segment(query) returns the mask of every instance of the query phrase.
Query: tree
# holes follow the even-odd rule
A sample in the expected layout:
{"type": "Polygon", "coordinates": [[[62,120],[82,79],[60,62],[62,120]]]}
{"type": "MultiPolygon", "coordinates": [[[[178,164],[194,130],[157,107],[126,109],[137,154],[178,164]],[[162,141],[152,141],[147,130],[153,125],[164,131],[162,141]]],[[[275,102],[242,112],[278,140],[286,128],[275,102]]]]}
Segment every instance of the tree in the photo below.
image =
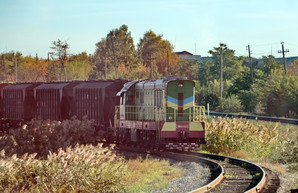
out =
{"type": "Polygon", "coordinates": [[[290,65],[289,69],[288,70],[288,74],[291,75],[298,75],[298,57],[294,59],[294,60],[290,65]]]}
{"type": "Polygon", "coordinates": [[[214,47],[214,49],[213,50],[209,50],[209,52],[212,56],[214,59],[214,66],[210,67],[211,72],[214,74],[218,74],[218,77],[220,77],[220,63],[221,58],[220,57],[222,51],[223,53],[223,80],[232,80],[236,78],[240,75],[243,70],[244,72],[244,67],[242,66],[244,59],[243,57],[236,57],[235,54],[235,50],[232,50],[228,48],[226,44],[225,44],[220,43],[220,47],[214,47]]]}
{"type": "Polygon", "coordinates": [[[206,86],[209,82],[214,80],[218,80],[218,74],[214,74],[215,69],[213,69],[215,64],[214,63],[214,62],[209,60],[205,60],[198,63],[198,79],[201,85],[204,86],[202,85],[206,86]]]}
{"type": "Polygon", "coordinates": [[[64,79],[65,80],[67,79],[66,70],[65,72],[65,67],[67,60],[69,53],[68,55],[69,43],[68,45],[67,41],[62,42],[59,38],[58,41],[53,41],[52,44],[53,46],[49,47],[53,50],[53,52],[52,56],[56,57],[59,62],[60,66],[58,67],[60,68],[59,79],[60,80],[64,79]],[[64,78],[62,77],[63,75],[64,77],[64,78]]]}
{"type": "Polygon", "coordinates": [[[260,100],[264,108],[266,115],[282,116],[297,118],[298,114],[298,76],[293,76],[287,75],[287,76],[283,74],[283,70],[277,72],[273,72],[268,76],[266,80],[260,81],[253,86],[252,90],[257,96],[255,100],[260,100]]]}
{"type": "Polygon", "coordinates": [[[17,52],[12,51],[10,52],[1,54],[0,61],[1,59],[0,66],[0,80],[6,82],[16,81],[17,77],[17,75],[16,70],[18,69],[18,65],[20,65],[21,64],[23,59],[22,54],[23,53],[17,52]]]}
{"type": "Polygon", "coordinates": [[[70,56],[69,59],[69,63],[66,68],[66,71],[70,80],[88,80],[90,72],[92,71],[92,67],[89,56],[88,56],[86,52],[82,52],[82,53],[75,55],[70,56]]]}
{"type": "Polygon", "coordinates": [[[135,67],[138,62],[137,60],[135,47],[132,39],[131,34],[128,30],[128,26],[123,25],[119,28],[114,29],[108,33],[106,37],[96,44],[96,49],[94,59],[95,64],[93,74],[92,72],[91,78],[107,78],[109,75],[109,78],[117,78],[122,77],[123,73],[119,73],[118,68],[127,68],[129,71],[135,67]]]}
{"type": "Polygon", "coordinates": [[[143,64],[147,67],[151,69],[150,77],[152,78],[167,75],[173,75],[177,74],[176,69],[178,60],[176,54],[173,53],[173,47],[169,41],[165,40],[163,40],[162,35],[157,35],[151,30],[150,30],[146,32],[140,40],[138,44],[138,55],[141,59],[143,64]]]}
{"type": "Polygon", "coordinates": [[[32,82],[39,81],[47,81],[48,71],[48,64],[47,60],[36,58],[38,57],[33,57],[27,56],[22,58],[22,62],[18,65],[18,79],[22,81],[28,81],[32,82]]]}
{"type": "Polygon", "coordinates": [[[274,56],[270,55],[268,56],[264,56],[262,57],[263,63],[263,64],[260,68],[265,74],[270,75],[272,72],[277,70],[278,71],[282,71],[283,69],[283,64],[277,61],[276,60],[274,56]]]}

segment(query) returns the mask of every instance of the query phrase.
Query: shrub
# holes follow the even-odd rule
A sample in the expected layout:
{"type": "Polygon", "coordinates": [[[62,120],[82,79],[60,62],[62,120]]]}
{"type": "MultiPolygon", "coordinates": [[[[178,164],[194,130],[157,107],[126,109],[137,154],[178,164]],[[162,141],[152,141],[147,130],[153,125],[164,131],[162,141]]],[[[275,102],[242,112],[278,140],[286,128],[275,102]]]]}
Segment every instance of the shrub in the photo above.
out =
{"type": "Polygon", "coordinates": [[[36,154],[26,154],[19,158],[15,155],[10,157],[6,156],[4,151],[1,152],[0,169],[0,191],[3,192],[104,192],[116,192],[123,189],[123,185],[122,183],[127,171],[125,163],[122,158],[117,157],[115,153],[109,148],[103,148],[101,145],[95,146],[90,145],[86,146],[80,146],[78,145],[74,147],[69,147],[65,150],[59,149],[57,153],[49,154],[46,160],[36,159],[36,154]]]}
{"type": "Polygon", "coordinates": [[[50,152],[56,152],[60,148],[64,149],[69,146],[73,146],[77,144],[95,144],[96,140],[95,129],[92,124],[92,121],[86,120],[81,121],[76,119],[66,120],[62,122],[56,121],[40,121],[34,120],[28,125],[24,125],[16,129],[10,130],[8,134],[0,137],[0,149],[5,150],[7,155],[17,154],[21,155],[25,153],[31,154],[32,153],[36,153],[40,156],[44,156],[50,152]]]}
{"type": "Polygon", "coordinates": [[[266,81],[260,81],[256,83],[253,87],[253,92],[256,93],[257,98],[263,104],[265,113],[270,116],[282,116],[296,118],[298,115],[298,76],[286,76],[276,73],[271,75],[270,75],[266,81]]]}
{"type": "Polygon", "coordinates": [[[239,92],[238,95],[237,95],[240,100],[243,107],[243,110],[246,112],[254,112],[257,106],[258,102],[256,99],[257,98],[256,93],[255,93],[251,91],[243,90],[239,92]]]}
{"type": "Polygon", "coordinates": [[[209,119],[207,124],[206,133],[206,139],[207,143],[205,147],[207,151],[214,153],[221,153],[233,156],[244,156],[245,158],[249,157],[250,159],[263,160],[291,165],[298,172],[298,133],[297,126],[290,125],[286,125],[278,123],[267,122],[246,120],[247,119],[218,118],[216,119],[209,119]]]}
{"type": "Polygon", "coordinates": [[[217,119],[212,119],[211,122],[207,123],[206,136],[207,145],[206,146],[207,150],[214,153],[220,153],[229,154],[241,150],[245,150],[250,152],[250,153],[254,152],[260,155],[267,154],[270,149],[272,145],[276,143],[276,139],[277,131],[276,127],[272,128],[269,128],[263,125],[254,125],[252,122],[245,119],[227,118],[219,118],[217,119]]]}
{"type": "Polygon", "coordinates": [[[219,111],[224,112],[228,112],[232,113],[241,112],[243,111],[243,107],[240,101],[237,97],[236,95],[231,95],[231,96],[227,98],[223,98],[220,102],[219,111]]]}

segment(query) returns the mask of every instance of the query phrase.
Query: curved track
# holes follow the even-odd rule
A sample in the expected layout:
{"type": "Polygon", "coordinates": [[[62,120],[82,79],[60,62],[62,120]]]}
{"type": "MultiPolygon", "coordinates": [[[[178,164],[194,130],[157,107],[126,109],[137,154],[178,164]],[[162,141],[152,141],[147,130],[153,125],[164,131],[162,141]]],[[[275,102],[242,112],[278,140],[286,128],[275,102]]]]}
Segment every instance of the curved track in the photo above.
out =
{"type": "Polygon", "coordinates": [[[240,192],[245,192],[249,193],[256,192],[276,192],[280,184],[279,178],[278,178],[277,174],[268,169],[265,169],[251,162],[244,160],[226,156],[220,155],[209,154],[197,153],[192,152],[187,154],[192,154],[197,155],[201,157],[208,158],[222,165],[225,170],[224,179],[222,183],[208,191],[209,192],[240,192]]]}
{"type": "Polygon", "coordinates": [[[130,152],[146,153],[158,156],[176,160],[181,161],[191,161],[200,163],[204,165],[208,165],[212,174],[211,178],[209,183],[203,186],[191,191],[192,193],[207,192],[211,193],[220,192],[234,192],[232,193],[241,192],[251,193],[254,192],[276,192],[280,184],[277,174],[268,169],[264,169],[257,165],[248,161],[231,157],[220,155],[210,154],[206,154],[194,152],[176,152],[162,151],[150,150],[150,151],[140,148],[134,148],[120,146],[118,150],[132,151],[130,152]]]}

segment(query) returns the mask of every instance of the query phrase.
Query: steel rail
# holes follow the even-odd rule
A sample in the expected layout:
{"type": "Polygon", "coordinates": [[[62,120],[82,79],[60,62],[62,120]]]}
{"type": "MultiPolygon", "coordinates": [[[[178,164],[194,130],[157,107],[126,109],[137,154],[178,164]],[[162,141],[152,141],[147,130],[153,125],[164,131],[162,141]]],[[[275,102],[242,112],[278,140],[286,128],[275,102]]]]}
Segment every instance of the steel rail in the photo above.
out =
{"type": "Polygon", "coordinates": [[[225,171],[222,165],[209,159],[204,158],[196,155],[189,155],[185,154],[182,152],[175,152],[165,151],[151,150],[149,151],[145,149],[141,148],[122,146],[117,145],[118,149],[118,150],[139,153],[145,153],[160,157],[171,159],[179,161],[190,161],[195,162],[206,165],[210,168],[214,168],[217,170],[216,174],[218,175],[214,176],[213,175],[212,181],[211,181],[207,184],[194,190],[190,191],[190,193],[202,193],[208,191],[216,186],[221,183],[224,178],[224,175],[225,171]]]}
{"type": "Polygon", "coordinates": [[[219,174],[212,181],[205,185],[189,192],[190,193],[202,193],[210,190],[220,184],[224,178],[224,175],[225,171],[222,165],[211,160],[196,156],[197,155],[190,155],[184,154],[180,152],[179,153],[175,152],[164,152],[156,151],[158,152],[153,152],[154,155],[157,155],[161,157],[165,157],[176,160],[183,161],[190,161],[202,163],[208,165],[209,167],[212,166],[213,168],[217,168],[219,170],[219,174]]]}
{"type": "Polygon", "coordinates": [[[163,151],[151,150],[149,151],[142,148],[130,147],[124,146],[120,146],[122,150],[134,152],[139,153],[145,153],[157,156],[171,159],[179,161],[191,161],[201,163],[207,165],[211,168],[217,168],[217,172],[216,174],[209,183],[203,186],[189,192],[190,193],[197,193],[206,192],[211,190],[215,190],[214,188],[221,184],[220,183],[225,181],[225,168],[217,161],[226,161],[230,164],[239,166],[245,169],[243,170],[251,170],[255,171],[250,175],[252,176],[251,181],[251,185],[245,191],[245,193],[259,193],[262,189],[263,191],[266,184],[267,178],[267,174],[263,168],[253,163],[246,160],[236,158],[228,156],[212,154],[193,152],[181,152],[163,151]],[[260,176],[257,179],[253,177],[257,174],[260,176]]]}
{"type": "Polygon", "coordinates": [[[228,117],[243,118],[255,120],[269,121],[274,122],[286,123],[289,124],[298,125],[298,119],[285,118],[277,117],[262,116],[258,115],[249,115],[239,114],[229,113],[213,112],[209,112],[209,115],[214,116],[228,117]]]}
{"type": "Polygon", "coordinates": [[[267,178],[267,175],[264,169],[261,167],[253,163],[246,160],[236,158],[228,156],[214,154],[200,153],[194,152],[190,152],[190,154],[197,155],[201,156],[201,157],[213,159],[222,161],[227,160],[231,163],[237,165],[241,165],[245,164],[251,168],[255,168],[257,174],[258,172],[261,174],[261,178],[257,184],[258,185],[256,185],[245,191],[245,193],[257,193],[261,191],[265,187],[267,178]]]}

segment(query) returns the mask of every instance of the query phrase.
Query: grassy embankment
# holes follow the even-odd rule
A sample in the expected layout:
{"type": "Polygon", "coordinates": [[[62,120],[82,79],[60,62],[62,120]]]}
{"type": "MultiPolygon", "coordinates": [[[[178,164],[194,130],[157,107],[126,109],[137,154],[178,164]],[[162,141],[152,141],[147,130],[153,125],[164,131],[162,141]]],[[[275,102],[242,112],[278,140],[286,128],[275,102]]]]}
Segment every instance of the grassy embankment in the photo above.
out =
{"type": "Polygon", "coordinates": [[[94,136],[94,130],[91,122],[87,120],[82,121],[74,120],[61,122],[44,122],[36,121],[30,126],[25,127],[13,130],[7,135],[0,137],[0,191],[3,192],[145,192],[152,190],[165,188],[169,180],[175,179],[179,177],[183,174],[183,170],[172,167],[168,161],[152,159],[149,158],[145,159],[126,160],[116,154],[112,147],[104,147],[97,145],[94,136]]]}
{"type": "MultiPolygon", "coordinates": [[[[203,146],[202,150],[212,153],[216,153],[228,155],[262,163],[266,166],[277,170],[280,172],[290,172],[298,175],[298,126],[285,124],[258,121],[254,121],[243,119],[219,118],[209,118],[207,121],[206,138],[207,144],[203,146]]],[[[295,187],[290,188],[298,188],[298,180],[295,187]]]]}

